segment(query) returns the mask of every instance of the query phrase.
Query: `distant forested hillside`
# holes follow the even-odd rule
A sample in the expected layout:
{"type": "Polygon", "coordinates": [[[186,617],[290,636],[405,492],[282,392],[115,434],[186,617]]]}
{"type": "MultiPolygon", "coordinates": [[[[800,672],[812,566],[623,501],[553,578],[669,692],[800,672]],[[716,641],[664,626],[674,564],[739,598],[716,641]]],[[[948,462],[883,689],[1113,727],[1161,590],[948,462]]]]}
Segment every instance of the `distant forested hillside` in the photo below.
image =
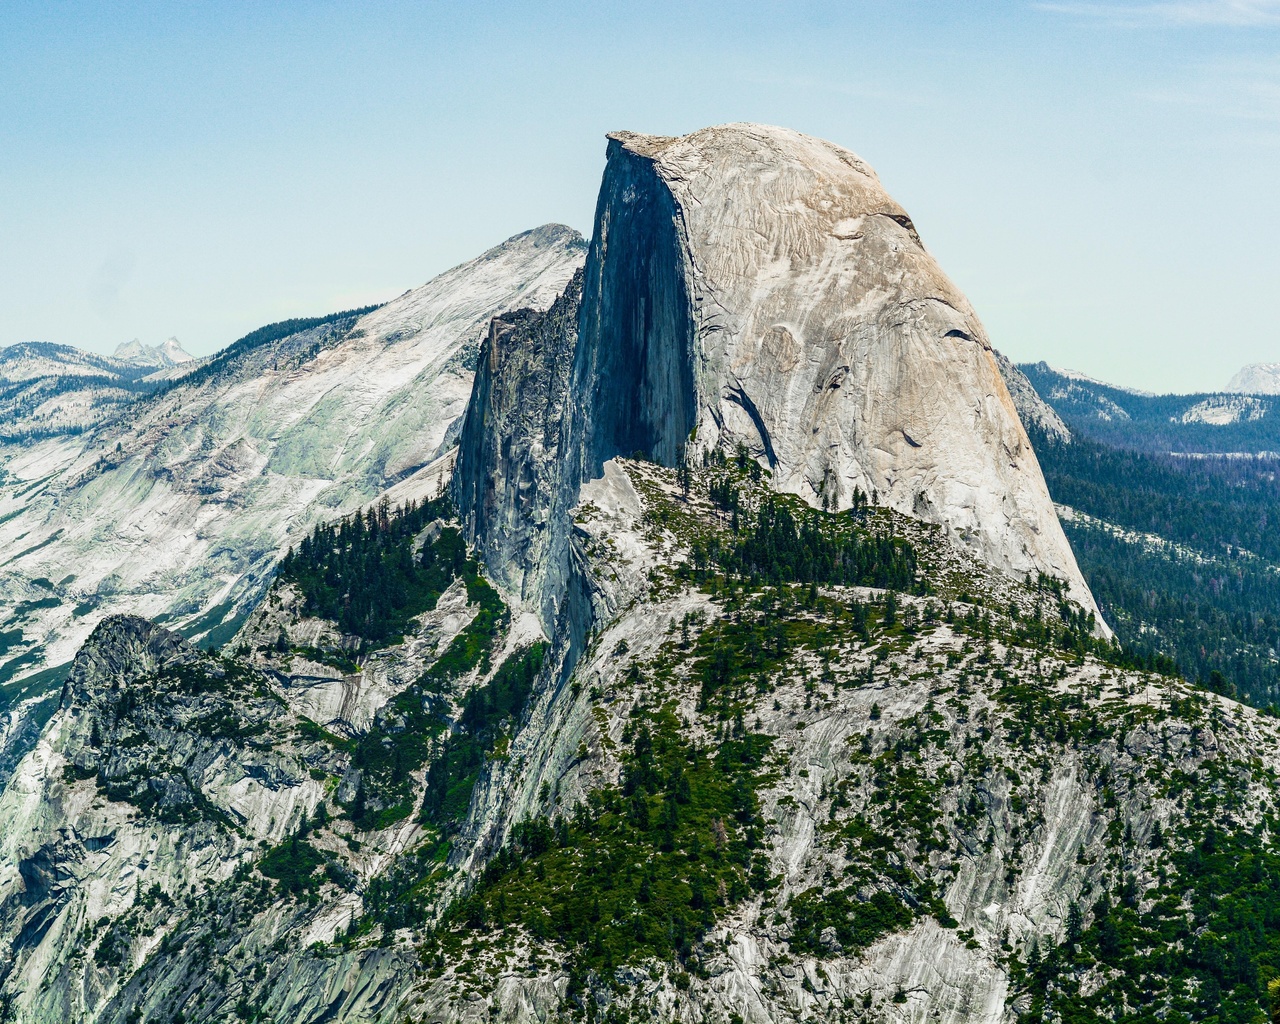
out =
{"type": "Polygon", "coordinates": [[[1032,438],[1052,497],[1078,514],[1064,517],[1063,524],[1082,571],[1109,622],[1127,647],[1173,656],[1184,675],[1212,689],[1235,694],[1261,707],[1280,705],[1280,559],[1280,458],[1187,458],[1126,449],[1092,439],[1080,425],[1053,402],[1076,436],[1067,444],[1032,431],[1032,438]]]}
{"type": "Polygon", "coordinates": [[[1226,393],[1205,393],[1189,395],[1154,395],[1117,387],[1058,371],[1042,362],[1018,365],[1043,399],[1053,407],[1074,432],[1115,447],[1162,453],[1280,453],[1280,396],[1255,396],[1226,393]]]}

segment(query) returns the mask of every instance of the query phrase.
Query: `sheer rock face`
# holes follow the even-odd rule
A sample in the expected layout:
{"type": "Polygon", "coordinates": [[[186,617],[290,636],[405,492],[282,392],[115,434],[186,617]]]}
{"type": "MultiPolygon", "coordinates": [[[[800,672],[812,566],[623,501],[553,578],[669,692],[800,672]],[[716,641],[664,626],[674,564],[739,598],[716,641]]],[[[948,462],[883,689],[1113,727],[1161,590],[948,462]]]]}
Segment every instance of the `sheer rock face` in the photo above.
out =
{"type": "Polygon", "coordinates": [[[687,442],[693,454],[724,441],[744,444],[773,474],[774,487],[835,508],[848,508],[857,488],[882,504],[944,526],[985,561],[1014,574],[1045,572],[1067,581],[1073,597],[1092,610],[1094,604],[1056,517],[1036,460],[978,316],[924,248],[908,215],[886,193],[871,168],[847,150],[789,130],[740,123],[707,129],[679,138],[613,133],[585,276],[572,431],[584,480],[598,476],[606,458],[639,451],[670,465],[687,442]]]}
{"type": "Polygon", "coordinates": [[[507,592],[538,608],[544,603],[542,584],[562,560],[547,555],[555,540],[549,521],[563,482],[563,420],[570,393],[569,378],[577,339],[583,275],[580,270],[545,314],[526,308],[495,318],[481,350],[474,388],[461,433],[454,482],[459,507],[465,511],[469,540],[477,544],[490,574],[507,592]]]}
{"type": "Polygon", "coordinates": [[[580,344],[574,366],[574,392],[579,400],[572,412],[570,433],[580,451],[584,480],[599,477],[604,462],[615,456],[642,453],[668,465],[675,464],[696,421],[697,347],[689,275],[689,253],[680,229],[683,214],[673,194],[650,161],[634,159],[611,140],[585,272],[580,344]]]}

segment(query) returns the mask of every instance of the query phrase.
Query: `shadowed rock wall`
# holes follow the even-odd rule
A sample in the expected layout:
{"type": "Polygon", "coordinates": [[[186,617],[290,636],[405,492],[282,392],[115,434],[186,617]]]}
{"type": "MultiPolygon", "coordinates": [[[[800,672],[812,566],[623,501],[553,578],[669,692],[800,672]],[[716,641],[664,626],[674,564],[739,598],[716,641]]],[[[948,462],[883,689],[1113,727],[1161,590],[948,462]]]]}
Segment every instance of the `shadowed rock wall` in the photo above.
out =
{"type": "Polygon", "coordinates": [[[523,309],[495,318],[481,350],[473,393],[462,428],[454,480],[455,495],[471,542],[476,544],[492,578],[509,593],[540,606],[539,584],[548,565],[548,548],[552,539],[549,518],[564,478],[563,434],[565,406],[570,394],[569,378],[577,340],[583,275],[580,269],[546,313],[523,309]]]}
{"type": "Polygon", "coordinates": [[[604,461],[615,456],[639,453],[667,465],[675,464],[695,422],[694,323],[686,282],[687,272],[679,211],[668,188],[655,173],[652,164],[611,139],[585,271],[579,345],[573,380],[575,400],[582,415],[571,418],[574,444],[579,448],[584,479],[599,477],[604,461]]]}

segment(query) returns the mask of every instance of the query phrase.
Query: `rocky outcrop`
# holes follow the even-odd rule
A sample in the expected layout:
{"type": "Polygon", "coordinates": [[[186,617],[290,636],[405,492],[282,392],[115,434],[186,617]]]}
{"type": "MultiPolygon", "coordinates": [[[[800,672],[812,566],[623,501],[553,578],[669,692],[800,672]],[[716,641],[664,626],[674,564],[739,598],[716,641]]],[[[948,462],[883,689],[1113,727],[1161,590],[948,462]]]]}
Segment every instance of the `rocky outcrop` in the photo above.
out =
{"type": "Polygon", "coordinates": [[[277,580],[230,645],[251,666],[269,674],[289,708],[338,736],[357,737],[369,731],[377,712],[393,697],[419,678],[476,615],[476,607],[469,605],[465,584],[455,580],[439,597],[434,608],[417,616],[412,632],[398,644],[365,652],[353,663],[362,645],[359,637],[342,634],[333,622],[305,615],[305,602],[293,583],[277,580]],[[335,663],[334,653],[341,653],[346,664],[335,663]]]}
{"type": "Polygon", "coordinates": [[[1055,410],[1044,401],[1024,373],[999,351],[993,349],[992,353],[1023,425],[1032,425],[1053,440],[1070,443],[1072,433],[1055,410]]]}
{"type": "MultiPolygon", "coordinates": [[[[771,781],[760,795],[773,888],[728,910],[697,949],[695,978],[681,981],[654,962],[598,997],[635,1016],[680,1021],[837,1019],[852,1006],[874,1021],[1013,1024],[1029,1004],[1012,966],[1058,947],[1124,884],[1147,892],[1168,868],[1165,851],[1202,826],[1162,781],[1192,771],[1208,776],[1253,747],[1270,764],[1280,755],[1280,730],[1262,714],[1184,684],[1010,642],[1002,612],[987,650],[974,650],[977,607],[944,625],[935,599],[899,598],[914,624],[898,645],[883,634],[859,642],[842,622],[850,603],[884,601],[884,593],[860,588],[823,590],[834,602],[824,611],[763,612],[676,582],[690,554],[681,538],[705,538],[726,526],[710,504],[682,496],[672,473],[650,464],[610,459],[598,478],[583,484],[572,540],[573,561],[596,627],[567,684],[540,689],[506,755],[479,784],[471,818],[476,844],[492,852],[517,822],[572,813],[603,789],[625,783],[628,741],[647,702],[659,703],[691,740],[715,751],[730,733],[699,696],[709,648],[681,636],[790,613],[822,625],[818,647],[794,649],[744,696],[744,717],[772,741],[771,781]],[[872,895],[859,859],[883,842],[892,847],[891,861],[936,886],[952,922],[922,914],[909,928],[890,930],[863,948],[843,948],[834,928],[821,933],[818,950],[798,951],[788,913],[816,893],[856,892],[859,907],[872,895]],[[915,819],[921,798],[938,811],[915,819]]],[[[537,943],[481,931],[472,947],[418,994],[429,1020],[551,1019],[575,998],[554,969],[520,974],[483,944],[513,952],[516,962],[546,961],[537,943]],[[468,990],[466,978],[487,974],[494,982],[468,990]]],[[[1015,608],[1023,622],[1054,616],[1054,601],[992,569],[919,522],[880,509],[876,527],[911,539],[944,601],[959,582],[988,608],[1015,608]]],[[[1239,822],[1257,823],[1269,799],[1265,770],[1242,783],[1239,822]]]]}
{"type": "Polygon", "coordinates": [[[1266,362],[1246,365],[1233,376],[1224,390],[1228,392],[1250,394],[1280,394],[1280,363],[1272,362],[1266,362]]]}
{"type": "Polygon", "coordinates": [[[638,452],[671,465],[685,449],[694,457],[717,446],[742,444],[770,471],[774,486],[825,507],[847,508],[859,490],[876,502],[944,526],[986,561],[1016,575],[1043,572],[1067,581],[1072,596],[1091,610],[1094,604],[1054,514],[1037,462],[979,319],[923,246],[909,216],[885,193],[872,169],[846,149],[784,129],[740,123],[707,129],[679,138],[613,133],[585,275],[580,343],[574,368],[572,436],[584,479],[598,475],[605,458],[638,452]]]}
{"type": "MultiPolygon", "coordinates": [[[[400,951],[356,950],[337,961],[307,954],[306,945],[331,942],[361,912],[360,881],[384,874],[398,856],[422,837],[421,822],[405,814],[365,831],[338,817],[364,780],[349,740],[375,730],[387,740],[404,730],[403,710],[389,701],[420,676],[477,614],[462,583],[450,587],[398,644],[363,653],[358,669],[348,675],[314,659],[344,648],[333,623],[301,615],[301,603],[292,584],[276,585],[236,640],[234,660],[210,655],[148,619],[116,615],[101,622],[76,657],[53,718],[0,800],[0,1001],[19,1022],[168,1020],[179,1005],[193,1021],[232,1004],[230,989],[288,1020],[385,1014],[412,975],[412,958],[400,951]],[[281,872],[268,868],[254,881],[249,869],[274,845],[287,863],[290,837],[305,837],[303,874],[325,864],[323,899],[296,900],[297,888],[280,881],[275,900],[265,898],[281,872]],[[272,959],[271,976],[230,971],[251,949],[272,959]],[[211,950],[225,958],[220,972],[210,969],[211,950]]],[[[468,675],[456,682],[464,692],[475,680],[468,675]]],[[[515,628],[510,643],[529,643],[515,628]]]]}
{"type": "Polygon", "coordinates": [[[1253,422],[1264,419],[1270,410],[1272,403],[1246,394],[1230,394],[1211,397],[1195,404],[1183,411],[1178,418],[1181,423],[1200,423],[1213,426],[1225,426],[1236,423],[1253,422]]]}
{"type": "Polygon", "coordinates": [[[549,554],[556,540],[552,517],[564,479],[563,427],[566,406],[573,401],[569,381],[578,335],[583,275],[579,271],[545,314],[526,308],[494,319],[480,353],[475,384],[461,432],[453,481],[458,506],[462,511],[469,539],[477,547],[492,578],[508,592],[539,609],[548,620],[554,611],[545,606],[547,573],[554,573],[557,560],[549,554]]]}
{"type": "MultiPolygon", "coordinates": [[[[225,880],[259,841],[275,842],[309,814],[323,796],[323,788],[286,741],[291,724],[256,676],[200,651],[175,634],[139,617],[111,617],[100,623],[73,663],[57,713],[0,798],[0,939],[7,947],[0,982],[19,1020],[90,1020],[96,1018],[122,975],[145,960],[173,924],[179,899],[225,880]]],[[[316,768],[330,755],[313,743],[316,768]]]]}

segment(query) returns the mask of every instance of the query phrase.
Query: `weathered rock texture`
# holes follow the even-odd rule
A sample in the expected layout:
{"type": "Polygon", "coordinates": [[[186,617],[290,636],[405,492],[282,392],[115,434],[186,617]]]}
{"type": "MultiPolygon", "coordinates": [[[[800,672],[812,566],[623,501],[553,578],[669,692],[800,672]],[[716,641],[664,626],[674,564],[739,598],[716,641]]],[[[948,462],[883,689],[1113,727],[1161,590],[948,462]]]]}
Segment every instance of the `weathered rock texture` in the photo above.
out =
{"type": "MultiPolygon", "coordinates": [[[[0,798],[0,993],[1,1021],[167,1021],[182,1007],[188,1020],[221,1019],[258,983],[275,993],[281,1020],[388,1019],[386,1003],[413,968],[399,950],[367,950],[329,960],[306,955],[307,945],[332,941],[360,912],[359,886],[388,870],[395,858],[423,837],[422,824],[409,817],[357,835],[346,822],[315,823],[309,839],[341,882],[317,902],[292,903],[246,885],[248,865],[291,835],[328,800],[350,800],[360,778],[347,746],[311,723],[345,735],[393,729],[397,711],[388,699],[406,688],[474,616],[462,583],[450,588],[399,644],[369,653],[349,676],[274,644],[282,634],[308,651],[340,637],[333,623],[303,616],[295,588],[285,583],[274,588],[238,637],[236,663],[200,651],[177,634],[138,617],[112,616],[99,624],[74,661],[56,713],[0,798]],[[236,998],[229,996],[230,964],[215,972],[209,955],[229,941],[250,966],[271,960],[271,976],[235,967],[236,998]],[[215,934],[199,934],[204,920],[215,934]]],[[[518,622],[504,639],[525,644],[518,622]]],[[[474,683],[474,673],[456,681],[461,691],[474,683]]]]}
{"type": "Polygon", "coordinates": [[[1269,362],[1246,365],[1232,377],[1225,390],[1229,392],[1252,394],[1280,394],[1280,363],[1269,362]]]}
{"type": "MultiPolygon", "coordinates": [[[[565,813],[623,778],[629,731],[644,708],[667,707],[702,750],[715,750],[730,726],[700,700],[697,634],[736,623],[786,621],[817,639],[788,649],[763,688],[748,687],[744,718],[773,745],[758,807],[771,890],[728,901],[686,958],[688,967],[644,958],[575,997],[566,965],[575,951],[516,930],[471,933],[456,957],[431,968],[425,929],[386,916],[348,936],[348,925],[387,899],[398,873],[429,870],[436,838],[411,817],[382,832],[359,832],[341,814],[342,784],[353,769],[346,749],[302,727],[297,698],[320,674],[289,678],[284,656],[257,649],[252,665],[233,666],[138,618],[103,622],[78,658],[60,710],[0,801],[0,995],[21,1024],[190,1020],[537,1022],[575,1018],[585,998],[616,1002],[634,1018],[717,1024],[736,1014],[750,1024],[828,1020],[1015,1024],[1026,1004],[1012,983],[1011,960],[1061,943],[1075,906],[1090,927],[1098,899],[1131,879],[1141,893],[1159,883],[1204,794],[1230,784],[1229,831],[1260,828],[1274,799],[1277,723],[1260,713],[1181,683],[1007,642],[1004,611],[992,616],[993,638],[978,636],[980,610],[1041,607],[1051,617],[1056,601],[991,569],[924,524],[882,509],[870,513],[876,529],[902,533],[916,545],[936,597],[898,596],[912,631],[850,631],[846,609],[886,594],[864,588],[826,588],[818,605],[742,603],[726,588],[717,597],[673,570],[690,559],[689,539],[729,530],[698,481],[687,499],[668,469],[619,459],[583,487],[571,545],[584,597],[599,629],[567,680],[546,672],[512,734],[479,775],[438,906],[474,877],[517,822],[565,813]],[[814,890],[854,897],[867,852],[842,832],[863,822],[892,842],[893,855],[938,892],[956,928],[927,913],[856,948],[823,933],[818,948],[794,945],[796,907],[814,890]],[[310,816],[308,840],[331,867],[309,894],[281,892],[262,857],[310,816]],[[936,617],[945,600],[957,613],[952,623],[936,617]],[[959,586],[983,608],[957,599],[959,586]],[[670,675],[650,675],[665,658],[670,675]]],[[[249,646],[284,631],[305,647],[332,636],[333,624],[303,617],[284,587],[241,635],[249,646]]],[[[443,608],[390,656],[411,658],[454,614],[443,608]]],[[[415,797],[430,783],[416,771],[415,797]]]]}
{"type": "Polygon", "coordinates": [[[718,445],[742,443],[769,468],[776,488],[834,508],[848,507],[859,489],[878,503],[942,525],[989,563],[1017,574],[1043,572],[1066,580],[1074,598],[1092,609],[1093,602],[1054,514],[1041,474],[984,330],[968,302],[927,253],[908,215],[885,192],[872,169],[849,151],[787,129],[736,123],[677,138],[613,133],[585,275],[580,341],[574,371],[573,437],[584,480],[598,475],[605,458],[639,451],[666,464],[673,464],[686,444],[693,455],[718,445]]]}
{"type": "Polygon", "coordinates": [[[1033,425],[1051,438],[1063,442],[1071,442],[1071,432],[1059,415],[1039,394],[1024,373],[999,351],[993,349],[992,352],[1002,377],[1024,426],[1033,425]]]}
{"type": "MultiPolygon", "coordinates": [[[[497,276],[529,300],[489,326],[452,480],[460,511],[494,581],[540,615],[548,644],[518,710],[468,733],[508,660],[544,637],[532,614],[503,615],[479,664],[429,690],[422,680],[482,611],[459,579],[394,647],[373,651],[307,611],[298,585],[278,580],[220,659],[139,618],[107,617],[79,655],[58,709],[0,797],[0,998],[18,1022],[219,1020],[540,1022],[591,1013],[702,1024],[853,1019],[1014,1023],[1027,1009],[1021,966],[1099,920],[1099,897],[1160,890],[1228,787],[1226,832],[1255,835],[1272,813],[1280,736],[1268,717],[1180,681],[1120,669],[1061,625],[1077,619],[1055,590],[1013,576],[1049,571],[1091,607],[983,328],[865,165],[837,147],[778,129],[731,125],[678,140],[615,136],[587,267],[570,278],[571,245],[555,231],[556,259],[521,258],[497,276]],[[618,800],[642,757],[638,725],[662,719],[697,763],[750,732],[770,753],[681,866],[682,879],[741,840],[755,882],[715,893],[711,925],[670,956],[630,955],[605,973],[582,972],[582,948],[509,919],[450,915],[459,896],[478,897],[522,824],[639,813],[618,800]],[[913,546],[921,585],[907,594],[708,569],[708,551],[734,551],[746,522],[719,497],[731,482],[751,512],[770,504],[848,506],[857,487],[885,505],[839,519],[867,541],[892,536],[913,546]],[[862,938],[806,930],[813,902],[859,905],[903,887],[913,913],[862,938]],[[771,471],[766,481],[748,458],[700,460],[710,448],[742,445],[771,471]],[[455,793],[455,817],[425,813],[439,793],[455,793]]],[[[465,274],[412,308],[379,312],[325,353],[394,352],[399,330],[432,333],[438,312],[448,327],[422,391],[397,387],[393,435],[382,446],[342,448],[353,475],[387,482],[387,465],[414,465],[450,437],[440,404],[470,372],[464,322],[494,294],[465,274]]],[[[299,459],[348,419],[346,402],[290,442],[299,459]]],[[[634,841],[635,867],[655,861],[653,838],[634,841]]],[[[442,533],[439,519],[416,535],[413,552],[442,533]]],[[[600,932],[633,926],[604,914],[600,932]]]]}
{"type": "MultiPolygon", "coordinates": [[[[0,548],[10,553],[0,572],[0,633],[13,630],[33,580],[54,581],[21,616],[25,642],[0,654],[9,663],[22,656],[23,674],[41,666],[67,664],[98,621],[114,613],[161,616],[185,633],[224,642],[260,596],[282,551],[312,527],[371,501],[389,487],[426,471],[452,445],[469,399],[479,345],[493,316],[518,308],[546,309],[583,263],[585,244],[576,231],[559,224],[522,233],[357,319],[351,316],[263,344],[226,351],[171,389],[145,400],[90,433],[15,445],[0,443],[0,548]]],[[[52,373],[48,358],[26,373],[52,373]]],[[[0,376],[15,372],[11,361],[0,358],[0,376]]]]}
{"type": "Polygon", "coordinates": [[[259,840],[276,841],[323,798],[323,786],[307,775],[298,757],[242,738],[287,728],[275,698],[242,686],[247,677],[194,648],[177,635],[140,618],[112,617],[101,623],[75,659],[58,711],[0,799],[0,932],[8,952],[0,971],[0,984],[19,1020],[93,1020],[117,983],[95,971],[95,965],[130,966],[153,952],[162,929],[176,915],[175,896],[223,881],[259,840]],[[130,923],[108,934],[100,922],[131,913],[130,923]],[[96,960],[84,958],[87,945],[106,942],[96,960]],[[164,890],[163,900],[145,897],[153,885],[164,890]],[[141,933],[136,940],[125,937],[133,921],[141,933]]]}
{"type": "Polygon", "coordinates": [[[456,499],[464,514],[470,540],[475,542],[492,578],[508,591],[541,609],[545,591],[540,587],[553,560],[547,555],[552,542],[551,513],[563,481],[563,423],[566,405],[571,401],[569,379],[578,333],[582,280],[580,271],[546,313],[523,309],[495,318],[482,348],[472,396],[462,428],[454,478],[456,499]]]}

